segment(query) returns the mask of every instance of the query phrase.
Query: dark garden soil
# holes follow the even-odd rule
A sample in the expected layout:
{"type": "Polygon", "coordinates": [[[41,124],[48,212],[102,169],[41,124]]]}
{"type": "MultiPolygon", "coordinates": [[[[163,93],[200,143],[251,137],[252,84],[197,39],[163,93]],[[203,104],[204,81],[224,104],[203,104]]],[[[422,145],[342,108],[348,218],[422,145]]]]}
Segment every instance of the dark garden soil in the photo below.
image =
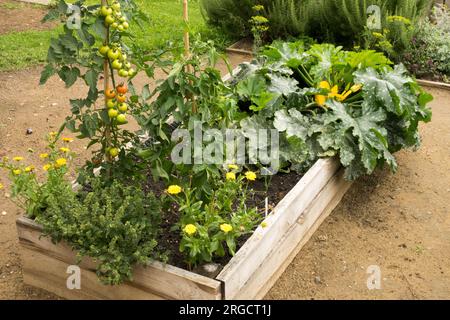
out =
{"type": "Polygon", "coordinates": [[[0,15],[2,18],[0,24],[0,34],[6,34],[12,32],[16,32],[34,30],[44,30],[53,28],[56,24],[52,23],[48,23],[42,24],[41,21],[47,11],[44,6],[17,1],[7,0],[0,0],[0,15]]]}

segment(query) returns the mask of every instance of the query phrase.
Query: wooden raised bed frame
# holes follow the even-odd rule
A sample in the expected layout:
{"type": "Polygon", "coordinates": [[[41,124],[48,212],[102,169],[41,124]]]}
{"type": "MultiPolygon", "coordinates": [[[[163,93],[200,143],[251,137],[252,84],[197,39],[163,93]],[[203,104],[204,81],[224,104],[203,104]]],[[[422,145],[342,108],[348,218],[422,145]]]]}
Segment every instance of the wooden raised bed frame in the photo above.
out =
{"type": "Polygon", "coordinates": [[[100,283],[95,273],[95,263],[87,257],[81,263],[81,289],[67,290],[67,267],[76,263],[76,255],[66,243],[54,245],[48,237],[42,237],[42,228],[30,219],[22,217],[17,220],[17,227],[23,262],[23,275],[25,283],[48,291],[67,299],[262,299],[299,251],[311,237],[315,231],[337,205],[352,183],[343,179],[343,170],[336,159],[320,159],[315,164],[265,219],[265,227],[259,226],[254,233],[245,243],[214,280],[210,278],[176,267],[152,261],[147,267],[139,266],[135,267],[133,281],[117,286],[107,286],[100,283]]]}

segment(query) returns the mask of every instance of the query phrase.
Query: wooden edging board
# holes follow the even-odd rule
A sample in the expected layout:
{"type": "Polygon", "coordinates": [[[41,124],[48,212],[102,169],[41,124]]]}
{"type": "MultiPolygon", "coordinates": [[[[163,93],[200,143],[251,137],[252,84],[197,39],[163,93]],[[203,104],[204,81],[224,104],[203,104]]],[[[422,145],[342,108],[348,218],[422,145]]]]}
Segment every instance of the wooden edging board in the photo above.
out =
{"type": "Polygon", "coordinates": [[[450,84],[445,83],[426,80],[417,79],[417,83],[423,86],[429,87],[442,89],[446,90],[450,90],[450,84]]]}

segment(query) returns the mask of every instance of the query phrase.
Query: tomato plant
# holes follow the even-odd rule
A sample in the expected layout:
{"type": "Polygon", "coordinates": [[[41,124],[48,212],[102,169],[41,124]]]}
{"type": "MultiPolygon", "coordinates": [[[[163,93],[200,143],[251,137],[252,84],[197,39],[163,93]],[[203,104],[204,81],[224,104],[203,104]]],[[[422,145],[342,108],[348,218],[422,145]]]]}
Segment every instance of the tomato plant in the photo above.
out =
{"type": "MultiPolygon", "coordinates": [[[[98,4],[88,5],[85,0],[80,0],[72,4],[67,4],[64,0],[60,0],[56,6],[45,16],[44,21],[59,20],[63,23],[63,32],[56,39],[52,39],[48,53],[46,65],[42,73],[40,83],[44,84],[52,75],[57,74],[65,83],[67,88],[72,86],[78,79],[82,79],[89,88],[86,98],[70,100],[71,110],[71,115],[66,118],[65,127],[78,134],[78,138],[84,138],[89,139],[88,147],[97,146],[93,153],[93,161],[87,163],[87,168],[102,166],[107,172],[112,173],[111,167],[118,165],[112,159],[125,154],[124,145],[137,139],[136,135],[120,126],[127,123],[126,114],[131,112],[127,104],[128,83],[132,86],[131,80],[137,73],[133,67],[133,59],[129,48],[125,43],[125,39],[134,37],[128,30],[131,22],[139,24],[145,17],[130,0],[99,0],[98,4]]],[[[125,157],[120,157],[123,161],[134,162],[125,157]]]]}

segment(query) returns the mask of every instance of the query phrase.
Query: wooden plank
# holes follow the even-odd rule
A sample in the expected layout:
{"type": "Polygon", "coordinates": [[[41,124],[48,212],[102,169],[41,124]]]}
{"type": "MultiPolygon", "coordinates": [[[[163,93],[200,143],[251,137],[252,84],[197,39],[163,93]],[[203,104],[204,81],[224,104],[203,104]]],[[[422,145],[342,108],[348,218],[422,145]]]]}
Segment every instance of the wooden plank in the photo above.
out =
{"type": "Polygon", "coordinates": [[[339,162],[335,159],[319,159],[314,166],[307,172],[297,184],[276,207],[272,213],[264,220],[266,227],[259,226],[254,233],[224,268],[217,278],[225,283],[224,293],[227,300],[236,297],[240,291],[253,275],[256,268],[262,264],[267,259],[271,252],[273,247],[283,238],[288,230],[297,222],[301,215],[309,206],[319,193],[335,174],[340,166],[339,162]]]}
{"type": "Polygon", "coordinates": [[[72,298],[74,294],[79,294],[82,299],[84,294],[101,299],[107,298],[116,299],[123,299],[132,298],[130,291],[136,290],[136,299],[152,299],[156,297],[170,299],[222,299],[221,282],[169,265],[155,261],[146,266],[136,266],[133,272],[133,282],[126,282],[120,286],[104,286],[98,280],[95,274],[96,264],[92,259],[86,257],[80,264],[83,274],[86,273],[85,293],[61,291],[67,277],[65,273],[67,266],[76,264],[75,254],[67,244],[61,243],[54,245],[49,238],[41,236],[41,227],[29,219],[22,217],[17,220],[19,240],[24,250],[24,272],[30,275],[25,277],[30,284],[35,283],[47,290],[41,284],[51,278],[51,274],[45,273],[45,267],[39,267],[33,272],[37,261],[44,256],[48,258],[42,260],[47,269],[59,273],[49,286],[57,291],[60,296],[72,298]],[[52,270],[52,264],[59,260],[60,264],[56,264],[58,270],[52,270]],[[28,258],[30,251],[36,253],[37,258],[28,258]],[[42,274],[42,279],[29,280],[32,277],[39,278],[42,274]],[[65,265],[64,273],[60,272],[65,265]],[[59,281],[59,285],[55,285],[55,281],[59,281]],[[149,293],[146,297],[143,292],[149,293]]]}
{"type": "Polygon", "coordinates": [[[450,90],[450,84],[445,83],[426,80],[417,79],[417,83],[421,85],[422,86],[424,86],[436,88],[448,90],[450,90]]]}
{"type": "Polygon", "coordinates": [[[321,224],[329,215],[338,204],[352,183],[344,179],[344,169],[341,169],[329,182],[317,196],[307,209],[303,213],[299,219],[272,250],[265,261],[254,271],[253,275],[240,291],[233,299],[262,299],[289,265],[301,249],[309,240],[321,224]]]}

